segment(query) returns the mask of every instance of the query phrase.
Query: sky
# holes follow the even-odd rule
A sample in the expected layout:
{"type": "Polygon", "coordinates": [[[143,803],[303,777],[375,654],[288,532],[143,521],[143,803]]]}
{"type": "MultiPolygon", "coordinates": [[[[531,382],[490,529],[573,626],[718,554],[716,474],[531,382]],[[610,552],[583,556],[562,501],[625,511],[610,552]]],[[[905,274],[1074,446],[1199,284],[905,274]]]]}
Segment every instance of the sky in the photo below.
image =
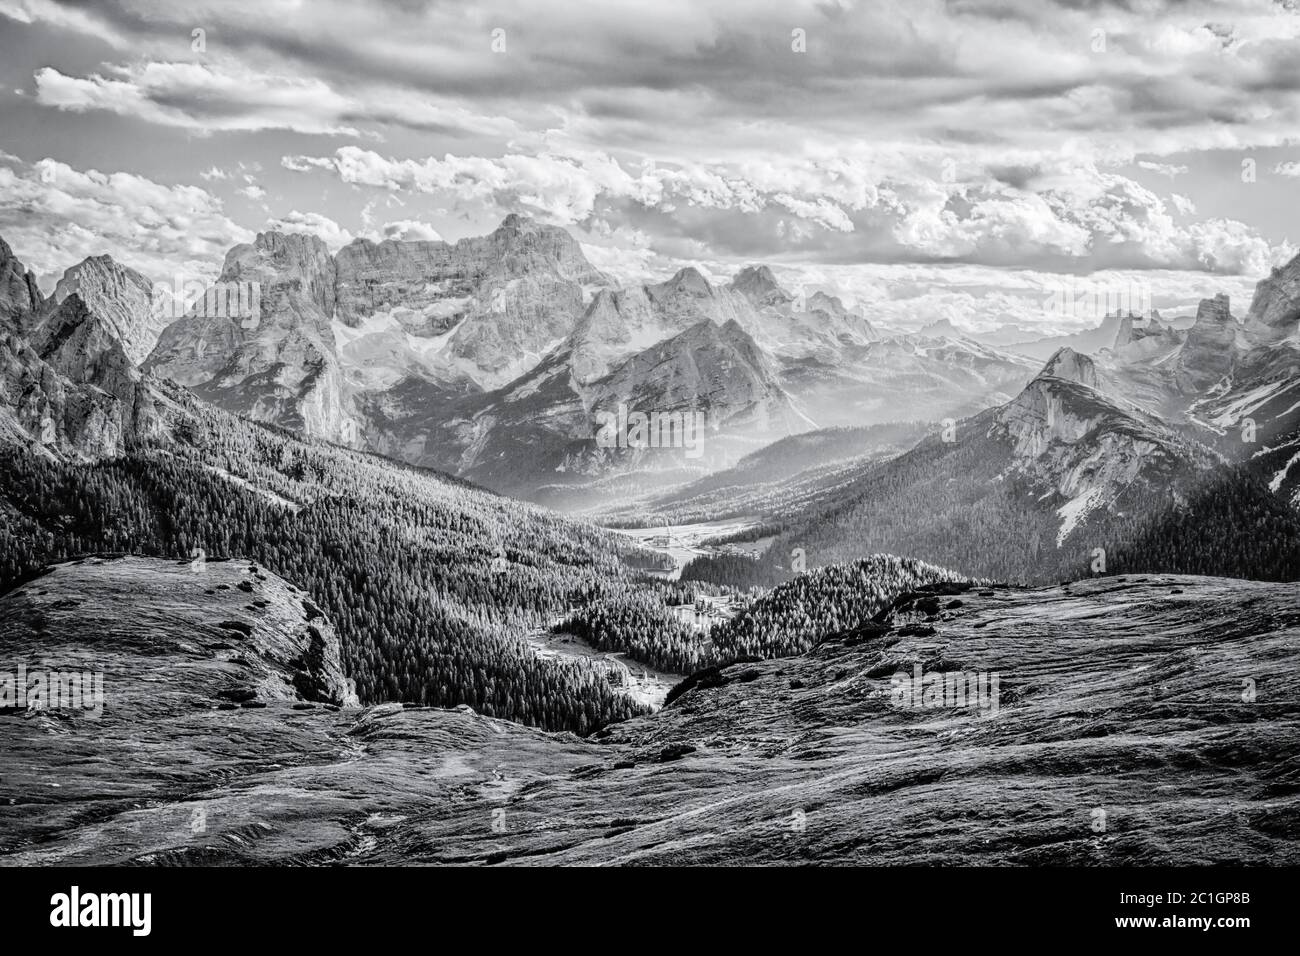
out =
{"type": "Polygon", "coordinates": [[[941,318],[983,332],[1008,323],[1045,334],[1096,324],[1090,289],[1137,288],[1163,313],[1193,310],[1197,299],[1224,291],[1242,314],[1257,280],[1296,253],[1295,201],[1300,181],[1300,16],[1294,1],[993,0],[541,2],[430,0],[92,0],[0,0],[0,234],[48,289],[68,265],[104,252],[162,282],[215,275],[227,250],[269,228],[316,233],[334,249],[356,239],[457,239],[490,231],[511,211],[570,229],[595,264],[621,283],[661,280],[688,264],[723,282],[746,263],[766,262],[787,287],[835,291],[881,324],[910,329],[941,318]],[[1060,308],[1062,284],[1083,291],[1060,308]]]}

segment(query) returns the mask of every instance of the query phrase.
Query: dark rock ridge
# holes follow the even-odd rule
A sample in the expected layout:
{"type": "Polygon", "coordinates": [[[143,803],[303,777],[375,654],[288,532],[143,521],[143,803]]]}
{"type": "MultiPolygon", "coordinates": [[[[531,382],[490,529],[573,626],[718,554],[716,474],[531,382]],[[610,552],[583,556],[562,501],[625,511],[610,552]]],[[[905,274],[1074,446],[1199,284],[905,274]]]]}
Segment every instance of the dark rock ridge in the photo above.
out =
{"type": "MultiPolygon", "coordinates": [[[[159,425],[153,398],[128,354],[120,334],[124,314],[111,307],[107,316],[91,309],[78,291],[70,292],[65,285],[63,299],[41,300],[31,277],[3,246],[0,252],[7,263],[1,267],[11,276],[24,275],[26,293],[8,297],[7,330],[0,327],[0,438],[38,448],[46,455],[64,455],[91,460],[120,455],[131,445],[150,436],[159,425]]],[[[127,275],[99,264],[84,274],[98,277],[127,275]]],[[[100,301],[102,288],[97,279],[86,281],[87,296],[100,301]]]]}
{"type": "Polygon", "coordinates": [[[1195,322],[1188,332],[1176,359],[1176,375],[1180,385],[1189,390],[1202,391],[1230,376],[1233,369],[1239,325],[1231,314],[1229,296],[1219,293],[1214,298],[1202,300],[1198,308],[1195,322]]]}
{"type": "Polygon", "coordinates": [[[1300,757],[1300,692],[1294,679],[1300,607],[1294,587],[1183,575],[1103,578],[1034,591],[958,586],[907,596],[875,623],[831,635],[801,657],[732,665],[694,683],[658,714],[613,726],[589,740],[537,731],[459,710],[408,708],[395,704],[336,711],[313,701],[345,702],[332,665],[310,669],[313,626],[330,647],[329,624],[305,612],[292,586],[238,561],[196,575],[183,566],[129,559],[64,566],[0,598],[0,625],[29,665],[103,668],[106,703],[100,720],[77,712],[37,711],[0,716],[0,743],[6,756],[0,801],[8,806],[0,861],[11,865],[62,864],[744,864],[1019,865],[1296,864],[1300,807],[1292,769],[1300,757]],[[974,678],[998,685],[997,706],[908,707],[893,677],[910,677],[974,678]]]}
{"type": "Polygon", "coordinates": [[[21,331],[20,320],[39,311],[44,301],[34,274],[28,270],[17,260],[8,244],[0,237],[0,333],[21,331]]]}

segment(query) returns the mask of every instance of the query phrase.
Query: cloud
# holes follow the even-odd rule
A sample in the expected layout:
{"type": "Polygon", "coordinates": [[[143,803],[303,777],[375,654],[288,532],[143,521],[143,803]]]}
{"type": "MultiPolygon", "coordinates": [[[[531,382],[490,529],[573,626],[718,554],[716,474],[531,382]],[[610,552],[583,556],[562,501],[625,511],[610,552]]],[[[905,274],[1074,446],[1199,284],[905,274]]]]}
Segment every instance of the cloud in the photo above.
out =
{"type": "Polygon", "coordinates": [[[1189,167],[1182,165],[1177,165],[1144,161],[1139,161],[1136,165],[1140,168],[1173,179],[1179,175],[1189,173],[1189,167]]]}
{"type": "Polygon", "coordinates": [[[147,62],[109,67],[108,75],[69,76],[50,66],[35,72],[38,103],[74,113],[101,110],[202,134],[279,129],[308,134],[360,136],[362,124],[393,124],[414,129],[509,136],[518,129],[511,120],[477,115],[472,111],[414,91],[386,88],[353,89],[342,94],[322,78],[256,71],[232,61],[213,65],[181,62],[147,62]]]}
{"type": "Polygon", "coordinates": [[[1294,55],[1300,19],[1269,0],[1163,3],[1002,0],[883,0],[879,3],[750,0],[558,3],[541,15],[521,0],[282,4],[241,0],[215,5],[173,0],[107,0],[74,8],[45,0],[0,0],[11,17],[85,34],[113,50],[99,68],[63,61],[36,69],[36,101],[65,125],[91,110],[199,135],[240,134],[283,160],[255,185],[278,193],[287,179],[298,206],[316,176],[324,220],[340,235],[383,235],[374,221],[350,219],[343,195],[434,198],[428,214],[441,229],[517,210],[589,233],[599,254],[630,272],[665,259],[781,258],[802,264],[957,263],[1028,270],[1165,269],[1244,274],[1277,256],[1267,240],[1285,233],[1222,219],[1195,221],[1197,205],[1209,209],[1208,152],[1283,147],[1300,124],[1300,73],[1294,55]],[[1179,194],[1162,198],[1119,172],[1134,168],[1178,181],[1179,194]],[[194,23],[207,30],[207,50],[186,60],[184,48],[194,23]],[[599,224],[639,242],[621,251],[596,233],[599,224]],[[360,139],[361,143],[303,146],[300,135],[360,139]],[[791,27],[806,30],[806,53],[791,47],[791,27]],[[491,30],[505,30],[505,51],[492,52],[491,30]],[[1105,29],[1105,50],[1094,49],[1093,30],[1105,29]]]}
{"type": "Polygon", "coordinates": [[[941,260],[1073,271],[1091,268],[1178,268],[1229,273],[1256,270],[1273,252],[1257,231],[1235,221],[1178,224],[1156,193],[1077,154],[1033,163],[984,165],[967,159],[958,181],[941,182],[925,164],[878,163],[879,179],[871,181],[867,165],[845,160],[809,164],[790,157],[743,164],[633,165],[596,151],[513,153],[497,157],[451,155],[403,159],[348,145],[329,156],[287,156],[281,162],[289,171],[328,171],[346,184],[398,194],[425,193],[464,208],[527,212],[564,226],[588,226],[603,218],[649,235],[665,254],[686,260],[712,254],[762,256],[798,253],[841,261],[941,260]]]}
{"type": "Polygon", "coordinates": [[[1289,177],[1295,177],[1300,176],[1300,162],[1279,162],[1272,171],[1276,174],[1289,177]]]}
{"type": "Polygon", "coordinates": [[[350,232],[328,217],[314,212],[302,212],[295,210],[284,216],[266,221],[266,229],[276,231],[295,233],[305,233],[317,236],[331,248],[335,250],[353,241],[354,236],[350,232]]]}
{"type": "Polygon", "coordinates": [[[442,237],[438,231],[429,223],[416,220],[398,220],[385,223],[380,229],[379,233],[383,239],[401,240],[440,241],[442,237]]]}
{"type": "Polygon", "coordinates": [[[224,131],[287,129],[302,133],[359,135],[356,129],[339,120],[350,104],[320,80],[279,75],[219,71],[194,63],[153,62],[135,66],[116,67],[112,76],[70,77],[49,66],[35,73],[38,103],[74,112],[102,110],[203,134],[224,131]]]}
{"type": "Polygon", "coordinates": [[[21,171],[0,166],[0,232],[23,261],[45,281],[88,256],[106,253],[157,281],[169,281],[173,278],[214,278],[227,250],[236,243],[251,241],[253,234],[225,217],[220,200],[198,186],[169,186],[132,173],[83,170],[46,158],[21,171]]]}

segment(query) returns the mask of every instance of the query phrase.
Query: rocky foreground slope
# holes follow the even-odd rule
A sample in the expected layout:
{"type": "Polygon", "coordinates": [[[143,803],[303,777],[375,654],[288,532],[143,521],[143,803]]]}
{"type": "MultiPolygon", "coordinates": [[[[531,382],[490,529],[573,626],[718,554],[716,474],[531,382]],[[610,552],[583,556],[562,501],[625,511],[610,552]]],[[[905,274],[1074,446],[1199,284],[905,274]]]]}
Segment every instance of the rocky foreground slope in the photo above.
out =
{"type": "Polygon", "coordinates": [[[328,625],[291,585],[245,562],[182,564],[133,558],[65,564],[0,598],[6,667],[101,667],[107,693],[102,717],[56,710],[0,711],[0,861],[7,863],[776,863],[973,864],[1300,863],[1300,691],[1294,679],[1300,634],[1300,593],[1295,586],[1173,576],[1101,579],[1039,590],[976,589],[906,598],[882,624],[830,637],[803,657],[737,665],[705,675],[660,713],[608,728],[589,740],[537,731],[458,710],[350,707],[328,625]],[[891,675],[919,664],[927,674],[977,672],[999,680],[998,708],[905,708],[891,699],[891,675]]]}

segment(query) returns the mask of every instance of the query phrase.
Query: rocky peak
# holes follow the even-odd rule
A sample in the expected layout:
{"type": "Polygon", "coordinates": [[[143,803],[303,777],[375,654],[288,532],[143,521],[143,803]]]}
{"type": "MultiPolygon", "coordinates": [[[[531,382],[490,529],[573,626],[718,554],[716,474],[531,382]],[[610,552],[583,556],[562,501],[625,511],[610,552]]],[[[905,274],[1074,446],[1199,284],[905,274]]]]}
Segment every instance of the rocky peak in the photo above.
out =
{"type": "Polygon", "coordinates": [[[1230,373],[1235,364],[1238,324],[1231,314],[1229,296],[1221,293],[1210,299],[1204,299],[1199,304],[1195,320],[1177,354],[1174,368],[1180,384],[1186,390],[1201,391],[1214,385],[1230,373]]]}
{"type": "Polygon", "coordinates": [[[756,307],[762,308],[766,306],[783,304],[791,300],[792,296],[779,285],[770,269],[766,265],[745,267],[737,274],[731,284],[732,289],[742,295],[756,307]]]}
{"type": "Polygon", "coordinates": [[[226,283],[255,282],[260,285],[260,299],[264,308],[278,291],[294,292],[313,305],[327,318],[334,314],[336,302],[336,273],[334,261],[325,243],[315,235],[269,231],[257,234],[254,243],[234,246],[227,254],[219,281],[226,283]]]}
{"type": "MultiPolygon", "coordinates": [[[[610,285],[609,280],[587,260],[578,242],[563,228],[540,223],[523,215],[512,213],[505,218],[501,224],[487,239],[491,247],[490,258],[494,267],[510,277],[532,275],[540,270],[557,274],[564,279],[586,285],[610,285]]],[[[466,245],[472,250],[483,240],[462,240],[457,246],[466,245]]]]}
{"type": "Polygon", "coordinates": [[[42,360],[74,383],[93,385],[123,401],[134,401],[135,384],[139,381],[139,376],[114,323],[89,307],[78,292],[67,293],[42,320],[31,335],[32,347],[42,360]]]}
{"type": "Polygon", "coordinates": [[[43,305],[43,299],[34,276],[14,255],[8,244],[0,237],[0,332],[6,328],[17,332],[21,326],[23,317],[39,312],[43,305]]]}
{"type": "Polygon", "coordinates": [[[948,318],[944,317],[926,324],[919,330],[918,335],[925,337],[935,337],[962,338],[966,337],[964,332],[956,327],[948,318]]]}
{"type": "Polygon", "coordinates": [[[1212,298],[1203,300],[1199,303],[1195,321],[1195,325],[1203,325],[1216,328],[1234,321],[1230,309],[1230,298],[1227,294],[1219,293],[1212,298]]]}
{"type": "Polygon", "coordinates": [[[1269,277],[1257,283],[1255,293],[1248,313],[1249,317],[1274,329],[1293,331],[1300,316],[1300,254],[1283,266],[1275,267],[1269,277]]]}
{"type": "Polygon", "coordinates": [[[1053,354],[1037,377],[1063,379],[1093,388],[1098,387],[1099,382],[1096,365],[1091,357],[1068,347],[1063,347],[1053,354]]]}
{"type": "Polygon", "coordinates": [[[704,276],[696,268],[688,266],[681,269],[671,278],[666,282],[651,288],[656,292],[685,295],[700,297],[713,297],[714,289],[704,276]]]}
{"type": "Polygon", "coordinates": [[[51,304],[58,306],[76,294],[87,310],[99,318],[120,343],[124,353],[133,365],[140,365],[152,350],[166,322],[166,315],[155,309],[153,287],[150,281],[140,273],[118,263],[106,254],[88,258],[67,270],[57,284],[51,304]]]}

